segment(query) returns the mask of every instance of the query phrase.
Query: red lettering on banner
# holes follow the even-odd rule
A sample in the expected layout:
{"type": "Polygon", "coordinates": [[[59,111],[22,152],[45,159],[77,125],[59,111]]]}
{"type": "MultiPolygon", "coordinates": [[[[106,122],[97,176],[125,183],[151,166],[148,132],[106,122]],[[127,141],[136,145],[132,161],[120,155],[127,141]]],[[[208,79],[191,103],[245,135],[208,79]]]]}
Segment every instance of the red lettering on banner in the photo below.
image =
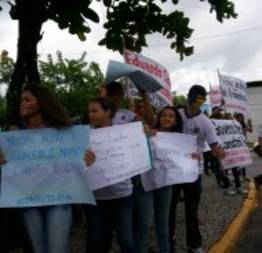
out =
{"type": "Polygon", "coordinates": [[[236,156],[232,157],[226,157],[224,161],[225,165],[232,165],[236,164],[237,166],[237,164],[250,161],[250,156],[236,156]]]}
{"type": "Polygon", "coordinates": [[[125,61],[129,64],[136,66],[143,69],[149,73],[159,78],[165,82],[167,88],[171,88],[171,84],[170,81],[169,76],[166,70],[162,70],[157,64],[149,63],[145,61],[138,57],[140,56],[134,53],[134,55],[126,50],[125,50],[124,57],[125,55],[125,61]]]}
{"type": "Polygon", "coordinates": [[[248,154],[249,156],[249,150],[247,149],[243,149],[239,150],[226,150],[225,153],[226,151],[226,156],[231,156],[240,155],[244,155],[248,154]]]}
{"type": "Polygon", "coordinates": [[[133,65],[137,66],[137,67],[141,68],[155,76],[156,76],[161,79],[162,79],[162,71],[157,65],[151,64],[142,60],[136,55],[131,56],[130,54],[126,52],[125,54],[126,60],[127,63],[133,65]]]}
{"type": "Polygon", "coordinates": [[[155,105],[156,100],[159,100],[161,96],[161,100],[165,99],[165,104],[170,104],[172,103],[171,84],[171,83],[168,71],[163,67],[152,60],[141,55],[125,50],[124,54],[125,62],[131,65],[133,65],[144,70],[154,76],[158,78],[163,84],[163,89],[159,90],[156,94],[152,100],[154,105],[155,105]]]}

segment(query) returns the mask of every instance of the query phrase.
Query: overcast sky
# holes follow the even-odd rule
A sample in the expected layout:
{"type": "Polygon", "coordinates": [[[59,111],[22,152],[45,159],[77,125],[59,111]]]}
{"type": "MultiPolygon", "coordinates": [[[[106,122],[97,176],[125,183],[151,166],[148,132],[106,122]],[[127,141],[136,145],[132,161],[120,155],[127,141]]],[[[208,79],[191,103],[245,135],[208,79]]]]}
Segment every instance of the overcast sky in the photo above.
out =
{"type": "MultiPolygon", "coordinates": [[[[262,23],[261,18],[262,0],[248,0],[250,1],[239,0],[233,1],[236,6],[236,10],[239,14],[238,19],[225,20],[223,24],[219,23],[215,18],[215,14],[209,14],[209,6],[205,3],[195,0],[183,0],[177,7],[170,4],[165,6],[165,10],[169,11],[173,8],[178,8],[184,11],[191,20],[191,27],[195,29],[189,44],[196,46],[194,55],[186,58],[181,62],[175,52],[169,49],[169,41],[156,34],[149,37],[149,48],[144,48],[142,54],[157,61],[168,69],[170,73],[172,84],[172,89],[177,91],[180,94],[185,94],[190,86],[195,83],[203,84],[207,88],[211,82],[214,85],[218,83],[217,74],[217,68],[222,74],[238,77],[247,81],[262,80],[262,23]]],[[[78,58],[84,50],[88,54],[86,59],[89,61],[94,61],[100,64],[104,73],[109,60],[113,59],[122,61],[124,59],[118,53],[114,53],[103,47],[97,46],[97,42],[101,39],[104,33],[102,26],[90,24],[93,30],[87,37],[85,42],[79,41],[77,37],[69,34],[66,30],[60,31],[54,22],[48,22],[43,26],[44,36],[38,47],[41,57],[45,57],[48,53],[55,54],[56,50],[61,50],[66,58],[78,58]]],[[[11,57],[16,58],[17,28],[17,22],[10,19],[7,13],[0,11],[0,50],[4,49],[8,50],[11,57]]],[[[105,20],[105,11],[98,1],[95,4],[96,11],[100,13],[101,21],[105,20]]]]}

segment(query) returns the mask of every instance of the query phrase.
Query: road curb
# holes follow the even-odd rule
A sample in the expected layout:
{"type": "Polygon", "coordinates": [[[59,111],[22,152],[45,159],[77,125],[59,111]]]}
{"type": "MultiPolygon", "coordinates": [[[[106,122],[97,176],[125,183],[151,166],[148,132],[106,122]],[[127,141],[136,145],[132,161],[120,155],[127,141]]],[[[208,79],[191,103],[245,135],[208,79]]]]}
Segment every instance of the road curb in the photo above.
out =
{"type": "Polygon", "coordinates": [[[241,234],[251,215],[257,204],[257,192],[253,179],[250,179],[249,186],[249,190],[248,195],[243,204],[242,207],[231,223],[224,232],[218,241],[209,249],[208,253],[231,253],[236,245],[237,242],[240,237],[241,234]]]}

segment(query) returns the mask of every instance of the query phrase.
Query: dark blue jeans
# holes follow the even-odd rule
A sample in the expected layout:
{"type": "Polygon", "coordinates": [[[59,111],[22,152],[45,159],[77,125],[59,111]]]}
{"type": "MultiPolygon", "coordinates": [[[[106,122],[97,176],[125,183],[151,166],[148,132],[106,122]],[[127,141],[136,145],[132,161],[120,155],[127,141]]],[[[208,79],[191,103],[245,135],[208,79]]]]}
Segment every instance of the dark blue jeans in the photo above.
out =
{"type": "Polygon", "coordinates": [[[170,208],[172,193],[172,188],[171,186],[167,186],[153,191],[154,199],[154,215],[156,227],[156,229],[159,245],[159,252],[162,253],[168,253],[170,252],[169,231],[169,222],[168,224],[170,208]]]}
{"type": "Polygon", "coordinates": [[[185,211],[186,221],[186,225],[187,245],[191,248],[196,248],[201,247],[202,240],[198,224],[198,208],[200,200],[201,190],[199,186],[199,180],[192,183],[188,183],[173,185],[173,190],[172,199],[170,207],[169,225],[171,252],[173,252],[173,248],[172,246],[174,242],[175,227],[176,223],[176,207],[179,200],[180,192],[182,190],[184,194],[185,211]]]}
{"type": "Polygon", "coordinates": [[[135,177],[137,178],[133,179],[134,185],[134,241],[135,239],[134,245],[135,253],[148,253],[148,237],[150,229],[152,224],[153,216],[153,193],[152,191],[148,192],[145,192],[141,183],[140,178],[141,177],[135,177]]]}
{"type": "Polygon", "coordinates": [[[97,200],[97,206],[88,206],[87,211],[87,252],[98,253],[106,253],[110,251],[114,231],[116,232],[116,236],[122,253],[133,253],[133,232],[132,227],[133,203],[133,199],[132,195],[127,197],[110,200],[97,200]]]}

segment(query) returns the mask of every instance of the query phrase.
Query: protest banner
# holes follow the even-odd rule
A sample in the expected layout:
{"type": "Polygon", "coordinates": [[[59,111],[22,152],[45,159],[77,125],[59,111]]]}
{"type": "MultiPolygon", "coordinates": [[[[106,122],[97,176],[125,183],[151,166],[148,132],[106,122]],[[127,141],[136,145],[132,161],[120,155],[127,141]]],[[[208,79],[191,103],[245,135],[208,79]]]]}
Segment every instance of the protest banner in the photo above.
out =
{"type": "Polygon", "coordinates": [[[240,167],[247,166],[252,164],[252,158],[249,149],[246,144],[246,141],[242,127],[239,122],[232,120],[212,120],[216,131],[216,133],[220,140],[221,144],[225,151],[226,157],[222,160],[223,168],[227,169],[235,167],[240,167]]]}
{"type": "Polygon", "coordinates": [[[168,70],[155,61],[140,54],[135,53],[125,49],[124,54],[124,59],[126,63],[136,66],[144,70],[152,75],[160,81],[163,85],[163,89],[153,93],[149,93],[149,97],[150,101],[155,108],[159,110],[160,110],[164,107],[173,103],[172,99],[171,87],[171,83],[168,70]]]}
{"type": "Polygon", "coordinates": [[[210,84],[209,91],[210,100],[212,107],[219,106],[221,105],[222,99],[222,95],[219,84],[218,86],[211,86],[210,84]]]}
{"type": "Polygon", "coordinates": [[[49,128],[29,130],[19,130],[1,133],[0,138],[1,149],[7,161],[7,162],[2,168],[0,207],[26,207],[80,203],[93,204],[95,203],[93,195],[88,185],[85,174],[84,154],[89,145],[89,126],[75,126],[62,129],[55,129],[49,128]]]}
{"type": "Polygon", "coordinates": [[[158,132],[156,136],[152,137],[150,141],[153,159],[152,170],[149,171],[141,175],[143,185],[145,190],[149,191],[166,186],[176,184],[192,182],[196,181],[199,175],[198,165],[198,161],[192,158],[192,153],[197,153],[197,143],[196,136],[189,135],[185,134],[175,133],[168,133],[158,132]]]}
{"type": "Polygon", "coordinates": [[[124,181],[136,175],[143,173],[151,168],[151,164],[147,139],[143,131],[143,127],[141,122],[132,123],[103,128],[95,129],[91,131],[90,140],[90,144],[91,150],[95,153],[96,157],[95,163],[87,168],[87,176],[91,189],[95,190],[124,181]]]}
{"type": "Polygon", "coordinates": [[[246,82],[238,78],[223,75],[219,75],[220,84],[222,96],[225,102],[225,105],[224,105],[226,112],[232,113],[234,116],[234,113],[242,113],[245,117],[249,117],[249,114],[247,100],[247,86],[246,82]]]}
{"type": "Polygon", "coordinates": [[[156,77],[142,69],[133,65],[121,62],[110,60],[108,66],[107,70],[105,83],[108,84],[122,77],[126,77],[130,80],[138,87],[149,92],[155,92],[163,88],[163,86],[159,79],[156,78],[156,77]]]}
{"type": "Polygon", "coordinates": [[[138,90],[131,80],[128,80],[127,84],[127,88],[126,90],[127,94],[126,94],[128,98],[133,99],[141,99],[140,95],[138,90]]]}

